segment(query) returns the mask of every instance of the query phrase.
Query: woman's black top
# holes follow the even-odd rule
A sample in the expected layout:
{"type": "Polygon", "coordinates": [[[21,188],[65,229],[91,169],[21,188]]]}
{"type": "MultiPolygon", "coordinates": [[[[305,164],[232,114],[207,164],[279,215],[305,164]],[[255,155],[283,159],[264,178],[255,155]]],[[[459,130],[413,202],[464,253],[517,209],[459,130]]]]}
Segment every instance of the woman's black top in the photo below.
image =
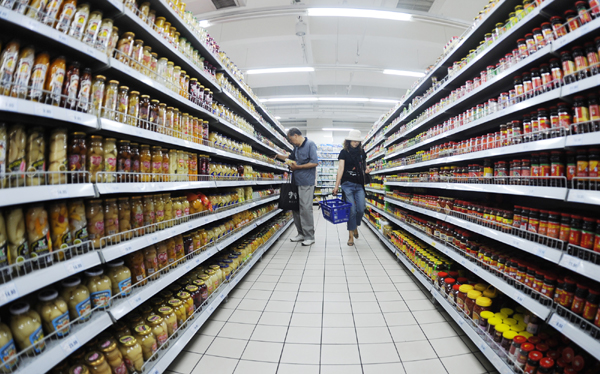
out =
{"type": "Polygon", "coordinates": [[[341,183],[347,181],[358,184],[364,185],[364,173],[366,169],[366,154],[362,148],[357,147],[347,150],[343,149],[338,156],[338,160],[345,160],[344,170],[342,176],[341,183]]]}

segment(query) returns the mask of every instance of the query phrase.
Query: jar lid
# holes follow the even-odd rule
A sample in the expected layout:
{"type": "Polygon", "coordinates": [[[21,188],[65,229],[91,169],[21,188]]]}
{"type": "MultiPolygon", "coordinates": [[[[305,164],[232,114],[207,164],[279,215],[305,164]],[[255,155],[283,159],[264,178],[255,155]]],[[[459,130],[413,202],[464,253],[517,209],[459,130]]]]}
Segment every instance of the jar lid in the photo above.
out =
{"type": "Polygon", "coordinates": [[[62,283],[61,283],[63,287],[74,287],[78,286],[81,282],[81,280],[77,277],[71,277],[62,281],[62,283]]]}
{"type": "Polygon", "coordinates": [[[514,314],[514,313],[513,309],[509,308],[502,308],[499,312],[507,317],[509,317],[514,314]]]}
{"type": "Polygon", "coordinates": [[[467,292],[467,297],[470,299],[476,299],[480,297],[481,297],[481,292],[476,290],[471,290],[467,292]]]}
{"type": "Polygon", "coordinates": [[[464,284],[459,287],[459,291],[462,293],[467,293],[469,291],[473,290],[473,286],[472,285],[464,284]]]}
{"type": "Polygon", "coordinates": [[[103,354],[99,352],[96,351],[92,351],[85,356],[85,361],[92,366],[97,366],[101,365],[104,361],[105,359],[103,354]]]}
{"type": "Polygon", "coordinates": [[[456,282],[457,281],[453,278],[448,277],[444,279],[444,282],[447,284],[452,284],[456,282]]]}
{"type": "Polygon", "coordinates": [[[521,333],[517,333],[517,334],[513,339],[514,342],[520,344],[522,344],[526,342],[527,341],[527,337],[523,336],[523,334],[521,333]]]}
{"type": "Polygon", "coordinates": [[[119,267],[124,265],[124,261],[122,260],[113,260],[115,261],[108,262],[107,265],[108,267],[113,268],[119,267]]]}
{"type": "Polygon", "coordinates": [[[490,318],[488,318],[488,324],[494,326],[502,324],[502,320],[498,318],[494,317],[490,318]]]}
{"type": "Polygon", "coordinates": [[[555,363],[553,359],[549,357],[546,357],[540,360],[540,367],[547,368],[545,369],[550,369],[554,367],[555,363]]]}
{"type": "Polygon", "coordinates": [[[95,276],[99,276],[103,274],[103,269],[101,268],[93,268],[86,271],[85,270],[85,275],[89,277],[95,276]]]}
{"type": "Polygon", "coordinates": [[[107,338],[102,342],[104,343],[99,344],[99,347],[102,352],[110,352],[116,349],[116,341],[112,338],[107,338]]]}
{"type": "Polygon", "coordinates": [[[521,332],[525,331],[527,326],[526,324],[522,322],[518,322],[516,325],[512,325],[511,328],[512,329],[515,331],[521,332]]]}
{"type": "Polygon", "coordinates": [[[489,288],[485,290],[482,295],[485,297],[492,299],[496,298],[498,295],[498,293],[496,289],[494,288],[489,288]]]}
{"type": "Polygon", "coordinates": [[[498,332],[503,333],[509,330],[510,330],[510,326],[503,323],[499,324],[496,324],[495,326],[495,330],[498,332]]]}
{"type": "Polygon", "coordinates": [[[543,354],[541,352],[535,351],[533,351],[528,354],[528,359],[535,361],[539,361],[543,358],[543,354]]]}
{"type": "Polygon", "coordinates": [[[137,334],[144,336],[150,334],[151,332],[151,330],[149,326],[144,324],[142,325],[136,326],[134,330],[137,334]]]}
{"type": "Polygon", "coordinates": [[[69,370],[69,374],[89,374],[89,370],[86,365],[82,364],[77,364],[75,365],[70,367],[69,370]]]}
{"type": "Polygon", "coordinates": [[[452,287],[452,288],[454,291],[458,291],[460,287],[460,285],[456,284],[455,283],[452,287]]]}
{"type": "Polygon", "coordinates": [[[178,306],[182,305],[182,301],[178,299],[172,299],[168,301],[168,304],[174,306],[174,307],[178,307],[178,306]]]}
{"type": "Polygon", "coordinates": [[[125,335],[127,336],[122,336],[119,340],[120,343],[127,347],[129,347],[134,345],[138,342],[137,341],[134,337],[130,335],[125,335]]]}
{"type": "Polygon", "coordinates": [[[512,318],[504,318],[503,321],[503,323],[511,326],[516,325],[518,325],[518,321],[516,319],[512,318]]]}
{"type": "Polygon", "coordinates": [[[205,284],[204,280],[198,279],[193,281],[194,285],[198,286],[199,287],[204,286],[202,285],[206,285],[205,284]]]}
{"type": "Polygon", "coordinates": [[[476,305],[483,307],[489,307],[492,305],[492,301],[490,298],[483,296],[476,298],[476,305]]]}
{"type": "Polygon", "coordinates": [[[189,292],[196,292],[198,291],[198,287],[195,285],[187,285],[185,289],[189,292]]]}
{"type": "Polygon", "coordinates": [[[30,308],[29,304],[25,302],[19,302],[12,305],[11,305],[10,309],[9,309],[12,315],[19,315],[28,312],[30,308]]]}
{"type": "Polygon", "coordinates": [[[486,284],[482,283],[476,283],[474,287],[475,290],[480,291],[482,292],[486,290],[488,286],[486,284]]]}
{"type": "Polygon", "coordinates": [[[517,332],[509,330],[510,331],[505,331],[503,334],[503,338],[507,339],[508,340],[513,340],[518,334],[517,332]]]}
{"type": "Polygon", "coordinates": [[[494,313],[490,311],[482,311],[480,314],[480,318],[487,320],[488,320],[494,316],[494,313]]]}
{"type": "Polygon", "coordinates": [[[173,309],[171,307],[165,306],[164,307],[160,307],[158,310],[159,313],[164,314],[169,314],[173,312],[173,309]]]}
{"type": "Polygon", "coordinates": [[[177,293],[177,297],[181,299],[186,299],[190,297],[190,294],[189,293],[184,291],[181,291],[177,293]]]}
{"type": "Polygon", "coordinates": [[[517,313],[513,315],[512,318],[518,321],[518,322],[522,322],[524,321],[524,317],[523,314],[517,313]]]}
{"type": "Polygon", "coordinates": [[[48,289],[41,291],[38,295],[38,299],[41,301],[50,301],[56,299],[58,296],[58,292],[54,289],[48,289]]]}
{"type": "Polygon", "coordinates": [[[152,315],[148,317],[147,316],[147,321],[152,325],[158,324],[162,323],[163,319],[161,316],[157,315],[152,315]]]}

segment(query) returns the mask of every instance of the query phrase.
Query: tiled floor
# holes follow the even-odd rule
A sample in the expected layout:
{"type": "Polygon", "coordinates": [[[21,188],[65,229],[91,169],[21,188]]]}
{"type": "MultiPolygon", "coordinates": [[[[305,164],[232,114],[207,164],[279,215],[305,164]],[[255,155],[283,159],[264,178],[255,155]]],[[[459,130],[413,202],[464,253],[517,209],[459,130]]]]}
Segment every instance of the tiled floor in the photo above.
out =
{"type": "Polygon", "coordinates": [[[213,315],[169,368],[169,373],[194,374],[214,373],[225,374],[273,374],[336,374],[388,374],[467,374],[496,373],[490,364],[445,312],[439,312],[413,278],[365,225],[359,228],[360,235],[355,247],[348,247],[345,224],[333,225],[323,220],[321,213],[315,210],[316,244],[309,248],[288,241],[296,232],[292,226],[237,287],[228,300],[213,315]]]}

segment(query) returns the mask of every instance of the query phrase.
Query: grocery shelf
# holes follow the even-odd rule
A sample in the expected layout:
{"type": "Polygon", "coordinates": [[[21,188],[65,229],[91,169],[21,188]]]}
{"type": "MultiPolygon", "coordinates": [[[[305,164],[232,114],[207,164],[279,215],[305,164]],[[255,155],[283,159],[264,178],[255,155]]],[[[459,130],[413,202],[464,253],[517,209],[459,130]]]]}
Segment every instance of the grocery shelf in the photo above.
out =
{"type": "Polygon", "coordinates": [[[383,136],[378,139],[374,140],[372,143],[367,146],[364,147],[364,151],[367,152],[374,147],[387,139],[387,137],[383,136]]]}
{"type": "MultiPolygon", "coordinates": [[[[589,34],[600,28],[600,19],[595,19],[590,22],[582,25],[575,30],[557,39],[552,42],[553,52],[559,52],[560,49],[578,39],[588,35],[589,34]]],[[[559,1],[552,1],[547,4],[542,4],[542,9],[547,8],[553,3],[559,3],[559,1]]]]}
{"type": "MultiPolygon", "coordinates": [[[[37,120],[42,119],[61,122],[67,122],[91,129],[97,129],[99,126],[97,117],[93,115],[59,107],[11,97],[5,96],[0,96],[0,110],[5,116],[18,115],[22,123],[24,121],[23,117],[30,117],[37,120]]],[[[5,8],[0,7],[0,12],[5,8]]]]}
{"type": "Polygon", "coordinates": [[[594,132],[590,133],[580,134],[574,135],[570,135],[566,137],[566,141],[565,146],[568,147],[583,146],[596,145],[600,144],[600,132],[594,132]]]}
{"type": "Polygon", "coordinates": [[[381,189],[378,189],[370,187],[365,187],[365,189],[366,191],[381,194],[385,194],[386,191],[381,189]]]}
{"type": "Polygon", "coordinates": [[[583,91],[596,88],[600,85],[600,78],[598,75],[594,75],[594,76],[562,86],[561,89],[561,97],[565,98],[564,97],[576,94],[578,94],[583,91]]]}
{"type": "MultiPolygon", "coordinates": [[[[280,153],[280,151],[276,149],[265,143],[253,135],[248,133],[240,128],[220,117],[214,117],[218,119],[217,125],[218,129],[230,135],[243,138],[244,140],[249,142],[253,147],[257,147],[265,150],[274,154],[280,153]]],[[[213,123],[213,128],[215,125],[213,123]]]]}
{"type": "Polygon", "coordinates": [[[376,154],[371,156],[366,159],[366,162],[370,162],[379,158],[383,156],[385,156],[386,153],[384,149],[383,151],[381,151],[376,154]]]}
{"type": "Polygon", "coordinates": [[[101,264],[101,259],[97,251],[92,250],[90,252],[76,256],[68,260],[54,263],[52,266],[35,270],[28,274],[16,277],[3,284],[0,285],[0,306],[7,304],[18,298],[40,290],[47,286],[70,276],[101,264]]]}
{"type": "Polygon", "coordinates": [[[575,189],[569,189],[568,195],[566,199],[569,202],[582,203],[587,204],[600,205],[600,191],[583,190],[575,189]]]}
{"type": "Polygon", "coordinates": [[[103,262],[108,262],[132,252],[143,248],[169,238],[207,224],[249,209],[278,199],[278,195],[255,201],[246,203],[234,208],[228,209],[223,211],[219,211],[196,218],[172,227],[157,231],[153,233],[134,238],[130,240],[119,243],[100,250],[103,262]]]}
{"type": "Polygon", "coordinates": [[[84,345],[107,328],[113,323],[108,313],[104,311],[95,311],[89,321],[83,323],[71,325],[71,330],[68,336],[61,339],[50,339],[46,341],[46,348],[42,353],[34,357],[27,357],[22,359],[17,368],[16,373],[39,374],[45,373],[49,371],[76,350],[84,345]]]}
{"type": "Polygon", "coordinates": [[[209,304],[204,306],[201,312],[192,321],[188,321],[188,326],[186,330],[182,332],[175,342],[171,342],[169,348],[160,356],[152,367],[148,369],[148,373],[153,374],[157,374],[165,372],[170,365],[176,358],[216,309],[234,289],[240,281],[261,258],[264,253],[273,245],[292,223],[291,219],[285,226],[281,229],[265,244],[255,252],[250,260],[223,288],[218,294],[211,296],[212,300],[209,304]]]}
{"type": "Polygon", "coordinates": [[[217,246],[213,246],[182,263],[167,273],[162,273],[158,279],[148,282],[146,286],[132,288],[131,294],[125,298],[115,299],[112,305],[108,311],[114,320],[119,320],[131,311],[172,283],[186,274],[193,268],[199,265],[218,252],[217,246]]]}
{"type": "Polygon", "coordinates": [[[555,312],[550,319],[548,324],[554,328],[596,358],[600,357],[600,341],[591,337],[588,333],[559,315],[555,312]]]}
{"type": "Polygon", "coordinates": [[[174,191],[199,188],[215,188],[217,184],[213,181],[187,181],[185,182],[150,182],[144,183],[140,182],[130,183],[96,183],[95,186],[99,194],[101,195],[117,193],[146,193],[151,192],[174,191]]]}
{"type": "Polygon", "coordinates": [[[600,283],[600,265],[597,265],[591,262],[587,261],[581,259],[565,253],[561,258],[558,264],[563,267],[571,270],[577,273],[586,277],[594,280],[600,283]]]}
{"type": "Polygon", "coordinates": [[[387,182],[384,184],[391,186],[430,188],[465,191],[470,192],[493,193],[545,198],[550,199],[565,200],[569,191],[567,188],[553,187],[528,186],[512,185],[488,184],[466,183],[448,183],[438,182],[434,183],[418,182],[387,182]]]}
{"type": "Polygon", "coordinates": [[[90,183],[82,183],[80,184],[63,184],[55,185],[33,186],[28,186],[0,189],[0,207],[5,206],[30,203],[32,202],[49,201],[59,199],[89,197],[95,196],[95,192],[94,185],[90,183]]]}
{"type": "Polygon", "coordinates": [[[413,205],[402,202],[396,199],[385,196],[384,201],[401,207],[415,211],[422,214],[427,215],[440,220],[446,220],[446,214],[440,212],[436,212],[428,209],[417,207],[413,205]]]}
{"type": "Polygon", "coordinates": [[[479,330],[474,329],[472,323],[464,318],[457,310],[454,306],[449,303],[447,299],[436,290],[432,289],[432,294],[434,298],[463,330],[474,344],[489,361],[499,372],[501,374],[513,374],[515,373],[508,365],[496,352],[494,347],[492,347],[482,338],[483,332],[479,330]]]}

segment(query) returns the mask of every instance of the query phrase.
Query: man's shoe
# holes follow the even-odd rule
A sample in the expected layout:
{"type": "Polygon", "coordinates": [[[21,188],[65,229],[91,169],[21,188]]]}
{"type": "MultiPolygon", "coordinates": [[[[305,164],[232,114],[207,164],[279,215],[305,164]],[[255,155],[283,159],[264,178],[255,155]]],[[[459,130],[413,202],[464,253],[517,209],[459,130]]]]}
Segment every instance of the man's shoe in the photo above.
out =
{"type": "Polygon", "coordinates": [[[289,239],[293,242],[300,242],[305,240],[304,236],[302,235],[297,235],[296,237],[289,239]]]}
{"type": "Polygon", "coordinates": [[[305,239],[302,243],[303,246],[309,246],[315,243],[315,241],[313,238],[312,240],[308,239],[306,241],[305,239]]]}

